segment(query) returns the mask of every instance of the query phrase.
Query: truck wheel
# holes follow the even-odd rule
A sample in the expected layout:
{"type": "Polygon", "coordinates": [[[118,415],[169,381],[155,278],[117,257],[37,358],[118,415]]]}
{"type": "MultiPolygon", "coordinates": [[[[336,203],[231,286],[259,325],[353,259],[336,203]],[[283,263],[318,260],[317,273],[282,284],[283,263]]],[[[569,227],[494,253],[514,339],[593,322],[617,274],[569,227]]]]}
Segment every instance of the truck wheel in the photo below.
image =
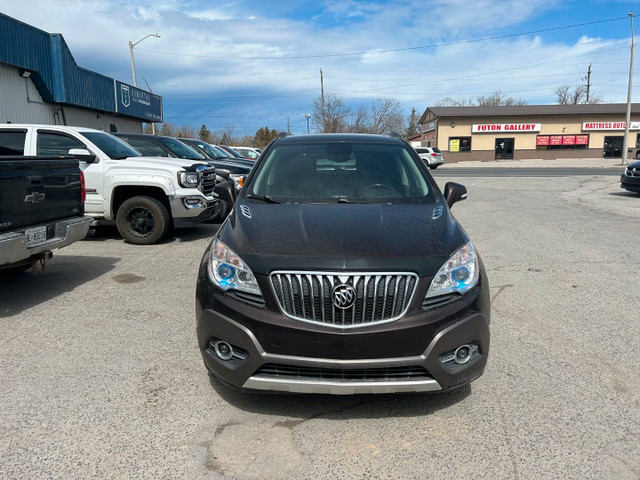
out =
{"type": "Polygon", "coordinates": [[[130,198],[123,203],[118,210],[116,216],[116,222],[118,230],[122,237],[129,243],[143,245],[149,245],[158,242],[164,238],[168,232],[170,224],[170,218],[166,208],[161,202],[151,197],[143,196],[139,196],[130,198]]]}

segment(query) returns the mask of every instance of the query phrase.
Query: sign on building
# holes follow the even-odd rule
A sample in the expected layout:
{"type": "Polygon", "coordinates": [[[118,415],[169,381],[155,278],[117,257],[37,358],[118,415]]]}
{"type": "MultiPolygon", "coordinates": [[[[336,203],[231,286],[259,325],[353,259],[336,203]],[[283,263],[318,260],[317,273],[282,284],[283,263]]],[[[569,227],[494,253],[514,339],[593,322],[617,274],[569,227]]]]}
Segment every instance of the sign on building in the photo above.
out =
{"type": "Polygon", "coordinates": [[[124,83],[114,79],[115,96],[116,100],[116,112],[135,117],[152,122],[163,122],[163,116],[162,97],[147,91],[124,83]]]}
{"type": "Polygon", "coordinates": [[[513,133],[526,133],[539,132],[541,129],[541,123],[510,123],[506,124],[472,124],[472,133],[498,133],[502,132],[513,133]]]}

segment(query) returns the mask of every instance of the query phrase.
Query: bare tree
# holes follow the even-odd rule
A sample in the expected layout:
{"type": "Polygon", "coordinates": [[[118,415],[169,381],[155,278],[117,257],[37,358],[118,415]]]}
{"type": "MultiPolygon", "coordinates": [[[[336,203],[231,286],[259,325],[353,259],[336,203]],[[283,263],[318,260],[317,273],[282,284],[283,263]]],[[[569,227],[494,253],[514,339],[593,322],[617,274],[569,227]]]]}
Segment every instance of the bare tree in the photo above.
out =
{"type": "Polygon", "coordinates": [[[586,85],[580,84],[572,87],[567,84],[563,84],[555,89],[554,93],[556,97],[556,103],[561,105],[578,104],[586,104],[584,103],[596,104],[602,102],[602,98],[599,94],[589,93],[589,98],[587,103],[587,89],[586,85]]]}
{"type": "Polygon", "coordinates": [[[508,97],[501,91],[499,90],[488,96],[481,96],[477,97],[476,106],[506,106],[525,105],[527,102],[520,98],[508,97]]]}
{"type": "Polygon", "coordinates": [[[313,100],[313,124],[321,133],[336,133],[348,131],[349,124],[348,120],[352,113],[350,108],[346,104],[342,98],[332,94],[325,95],[324,110],[323,116],[322,102],[320,96],[313,100]]]}
{"type": "Polygon", "coordinates": [[[371,105],[371,120],[370,133],[379,134],[400,133],[403,129],[404,121],[399,101],[389,98],[381,98],[374,101],[371,105]]]}
{"type": "Polygon", "coordinates": [[[571,88],[568,84],[564,84],[556,88],[554,92],[556,96],[556,103],[561,105],[565,105],[570,103],[571,92],[571,88]]]}
{"type": "Polygon", "coordinates": [[[234,134],[235,126],[231,125],[230,125],[223,127],[220,137],[220,143],[224,145],[234,144],[234,134]]]}
{"type": "Polygon", "coordinates": [[[451,97],[445,97],[435,102],[434,106],[439,107],[458,107],[471,106],[475,106],[475,101],[471,98],[465,98],[455,99],[451,97]]]}
{"type": "Polygon", "coordinates": [[[363,105],[359,105],[357,108],[349,129],[350,132],[355,133],[368,133],[370,128],[370,113],[367,107],[363,105]]]}

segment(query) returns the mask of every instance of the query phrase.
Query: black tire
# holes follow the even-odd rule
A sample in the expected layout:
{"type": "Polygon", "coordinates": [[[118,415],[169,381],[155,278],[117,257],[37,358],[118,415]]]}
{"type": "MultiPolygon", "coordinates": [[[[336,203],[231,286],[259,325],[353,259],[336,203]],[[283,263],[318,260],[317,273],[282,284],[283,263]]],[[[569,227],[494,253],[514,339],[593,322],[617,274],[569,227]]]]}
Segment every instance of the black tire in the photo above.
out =
{"type": "Polygon", "coordinates": [[[150,245],[159,242],[167,235],[170,225],[170,219],[169,214],[166,208],[161,202],[154,198],[145,196],[131,197],[123,203],[118,210],[116,216],[116,225],[121,236],[129,243],[141,245],[150,245]]]}
{"type": "Polygon", "coordinates": [[[429,168],[431,169],[435,169],[439,166],[437,165],[429,165],[429,168]]]}

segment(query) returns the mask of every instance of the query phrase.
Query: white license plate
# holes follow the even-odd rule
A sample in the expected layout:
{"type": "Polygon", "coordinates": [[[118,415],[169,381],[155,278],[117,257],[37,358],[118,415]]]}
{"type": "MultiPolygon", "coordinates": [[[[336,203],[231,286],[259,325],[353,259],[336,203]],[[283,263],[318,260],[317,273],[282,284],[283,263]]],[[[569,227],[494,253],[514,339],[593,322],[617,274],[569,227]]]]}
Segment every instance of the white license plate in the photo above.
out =
{"type": "Polygon", "coordinates": [[[43,226],[44,227],[39,227],[25,230],[25,234],[27,237],[27,246],[32,247],[30,246],[35,246],[45,242],[47,233],[47,228],[43,226]]]}

